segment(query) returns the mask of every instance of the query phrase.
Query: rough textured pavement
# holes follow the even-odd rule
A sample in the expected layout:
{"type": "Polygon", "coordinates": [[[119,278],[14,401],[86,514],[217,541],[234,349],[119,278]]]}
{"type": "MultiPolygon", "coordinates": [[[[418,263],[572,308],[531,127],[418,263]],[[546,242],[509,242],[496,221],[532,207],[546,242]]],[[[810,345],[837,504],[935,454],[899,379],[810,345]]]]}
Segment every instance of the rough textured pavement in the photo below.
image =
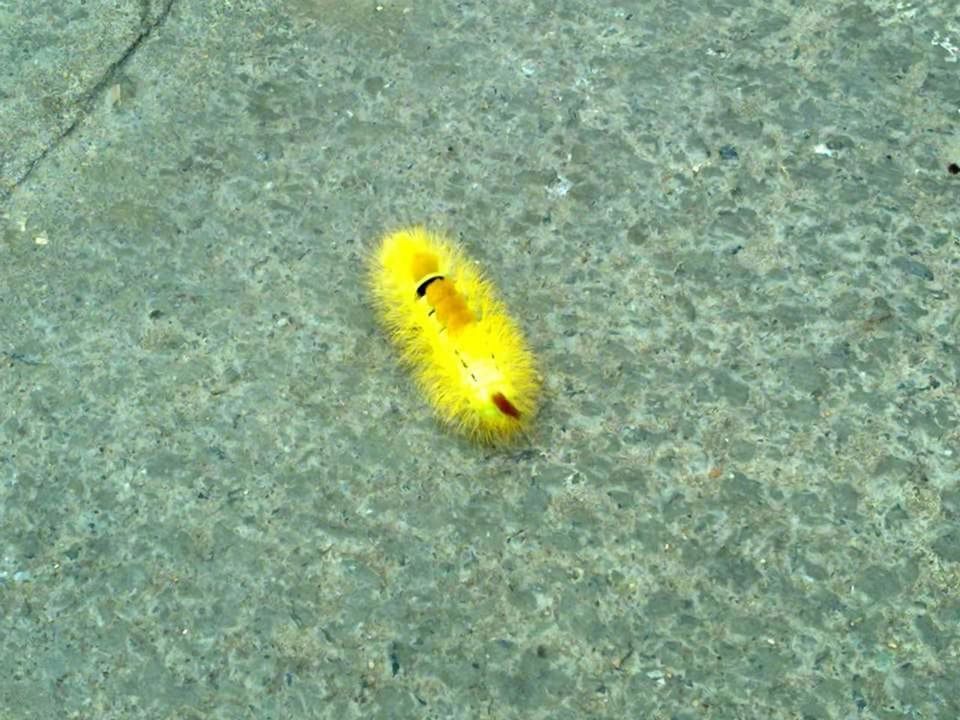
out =
{"type": "Polygon", "coordinates": [[[230,2],[0,2],[0,718],[564,718],[955,720],[960,714],[960,285],[960,174],[960,15],[949,3],[711,2],[230,2]],[[363,254],[381,231],[415,220],[451,231],[491,273],[538,352],[546,384],[545,403],[530,441],[504,452],[474,447],[439,428],[377,329],[363,290],[363,254]]]}

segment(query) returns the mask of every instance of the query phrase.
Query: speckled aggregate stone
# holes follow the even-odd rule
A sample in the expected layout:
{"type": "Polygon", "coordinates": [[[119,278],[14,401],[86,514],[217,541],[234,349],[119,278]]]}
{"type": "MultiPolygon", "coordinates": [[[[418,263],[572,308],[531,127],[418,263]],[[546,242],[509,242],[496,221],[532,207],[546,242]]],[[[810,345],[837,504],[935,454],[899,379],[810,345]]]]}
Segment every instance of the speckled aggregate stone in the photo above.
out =
{"type": "Polygon", "coordinates": [[[68,11],[53,1],[0,9],[0,718],[566,718],[955,720],[960,714],[960,393],[960,177],[947,169],[960,160],[960,15],[941,2],[483,3],[147,0],[85,3],[68,11]],[[547,393],[530,442],[505,451],[484,450],[443,432],[378,332],[363,289],[363,257],[379,232],[416,220],[450,230],[489,269],[539,354],[547,393]]]}

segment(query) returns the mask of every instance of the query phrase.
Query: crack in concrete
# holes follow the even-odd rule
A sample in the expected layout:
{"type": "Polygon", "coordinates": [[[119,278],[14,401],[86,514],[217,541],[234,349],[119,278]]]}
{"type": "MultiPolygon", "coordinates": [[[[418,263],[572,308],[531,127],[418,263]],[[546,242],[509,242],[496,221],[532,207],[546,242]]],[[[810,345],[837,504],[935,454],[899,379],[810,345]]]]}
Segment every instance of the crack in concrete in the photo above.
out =
{"type": "Polygon", "coordinates": [[[45,159],[68,139],[91,113],[97,101],[112,83],[119,71],[127,64],[142,45],[167,19],[176,0],[164,0],[163,6],[155,21],[145,25],[119,58],[110,64],[101,75],[98,81],[79,98],[75,104],[78,110],[69,125],[61,131],[59,135],[49,142],[37,156],[31,160],[24,171],[12,183],[8,189],[0,187],[0,203],[9,199],[18,188],[25,183],[45,159]]]}

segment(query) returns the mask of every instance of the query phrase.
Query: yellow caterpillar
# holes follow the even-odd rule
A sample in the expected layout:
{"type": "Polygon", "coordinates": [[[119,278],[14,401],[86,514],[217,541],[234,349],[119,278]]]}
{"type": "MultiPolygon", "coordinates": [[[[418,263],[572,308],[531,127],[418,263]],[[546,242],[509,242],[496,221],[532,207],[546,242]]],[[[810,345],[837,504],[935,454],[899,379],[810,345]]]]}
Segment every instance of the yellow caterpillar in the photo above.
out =
{"type": "Polygon", "coordinates": [[[525,429],[535,413],[540,383],[533,358],[516,323],[510,318],[492,286],[473,265],[447,238],[418,226],[386,234],[371,257],[369,276],[374,303],[382,322],[437,414],[448,424],[475,439],[491,443],[509,440],[525,429]]]}

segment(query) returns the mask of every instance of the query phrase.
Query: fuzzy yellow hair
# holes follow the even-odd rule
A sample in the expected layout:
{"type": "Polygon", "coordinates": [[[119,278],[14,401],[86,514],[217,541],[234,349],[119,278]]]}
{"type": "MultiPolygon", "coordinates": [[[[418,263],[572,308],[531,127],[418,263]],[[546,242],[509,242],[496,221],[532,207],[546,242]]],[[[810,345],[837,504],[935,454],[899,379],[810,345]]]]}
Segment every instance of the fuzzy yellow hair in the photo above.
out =
{"type": "Polygon", "coordinates": [[[536,410],[540,382],[533,357],[515,321],[508,314],[493,287],[451,241],[418,225],[385,235],[371,258],[369,277],[375,306],[382,322],[437,414],[449,425],[478,440],[491,443],[508,441],[526,429],[536,410]]]}

